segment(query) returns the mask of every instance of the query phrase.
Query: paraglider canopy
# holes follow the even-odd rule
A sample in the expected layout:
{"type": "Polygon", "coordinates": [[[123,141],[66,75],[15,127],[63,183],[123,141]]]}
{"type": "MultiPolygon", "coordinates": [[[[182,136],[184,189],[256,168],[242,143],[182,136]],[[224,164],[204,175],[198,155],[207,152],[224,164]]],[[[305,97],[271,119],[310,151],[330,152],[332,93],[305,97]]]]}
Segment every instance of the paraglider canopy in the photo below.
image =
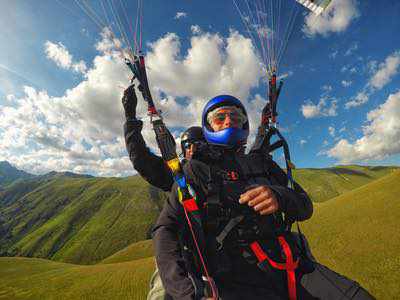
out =
{"type": "Polygon", "coordinates": [[[317,15],[321,14],[327,7],[331,1],[332,0],[295,0],[298,2],[309,9],[314,13],[317,15]]]}
{"type": "Polygon", "coordinates": [[[328,6],[332,0],[232,0],[237,9],[248,34],[262,59],[264,70],[269,80],[275,74],[279,73],[279,67],[289,44],[290,39],[295,27],[297,17],[302,9],[306,9],[316,15],[321,14],[328,6]]]}

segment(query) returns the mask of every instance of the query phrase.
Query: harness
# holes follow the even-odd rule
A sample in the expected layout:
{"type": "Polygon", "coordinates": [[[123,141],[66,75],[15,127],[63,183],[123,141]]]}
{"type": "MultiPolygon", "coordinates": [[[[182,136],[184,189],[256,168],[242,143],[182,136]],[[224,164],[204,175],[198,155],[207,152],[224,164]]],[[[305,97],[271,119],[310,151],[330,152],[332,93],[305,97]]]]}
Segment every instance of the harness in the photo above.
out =
{"type": "MultiPolygon", "coordinates": [[[[244,155],[236,161],[239,168],[235,170],[224,170],[213,164],[209,169],[209,177],[206,196],[207,202],[204,206],[204,218],[205,234],[215,236],[215,249],[216,253],[223,252],[225,247],[230,243],[237,243],[241,249],[243,257],[250,263],[256,263],[260,270],[270,275],[284,271],[287,282],[287,292],[290,300],[297,299],[297,290],[296,286],[299,279],[300,254],[293,241],[287,238],[290,233],[287,229],[292,224],[286,224],[281,213],[268,216],[261,216],[245,205],[238,204],[238,199],[228,199],[232,193],[235,198],[234,192],[228,193],[231,187],[238,186],[240,190],[235,192],[241,193],[240,189],[246,189],[246,185],[250,188],[260,184],[273,185],[284,185],[284,182],[280,182],[272,176],[270,157],[264,157],[259,153],[244,155]],[[267,240],[274,240],[278,247],[274,249],[268,248],[265,242],[267,240]]],[[[217,261],[219,268],[225,269],[230,267],[221,266],[221,261],[217,261]]]]}

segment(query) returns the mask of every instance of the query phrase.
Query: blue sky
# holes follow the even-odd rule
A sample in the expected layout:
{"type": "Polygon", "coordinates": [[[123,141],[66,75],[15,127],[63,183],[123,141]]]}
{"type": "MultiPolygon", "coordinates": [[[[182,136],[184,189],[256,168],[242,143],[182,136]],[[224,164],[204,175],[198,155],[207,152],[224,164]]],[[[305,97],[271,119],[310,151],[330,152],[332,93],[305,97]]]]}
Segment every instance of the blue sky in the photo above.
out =
{"type": "MultiPolygon", "coordinates": [[[[125,150],[122,134],[123,115],[120,98],[124,88],[128,85],[130,76],[109,36],[98,28],[74,2],[42,0],[38,1],[12,1],[3,5],[0,14],[0,122],[0,160],[7,160],[25,170],[35,173],[66,170],[104,176],[125,176],[133,172],[125,150]]],[[[305,8],[299,7],[299,15],[280,69],[285,81],[279,104],[279,125],[290,144],[293,160],[298,167],[321,167],[353,163],[372,165],[400,164],[400,43],[397,37],[400,26],[400,2],[393,0],[373,1],[333,0],[325,13],[318,17],[310,16],[305,8]]],[[[153,94],[165,116],[165,120],[177,138],[184,127],[199,124],[201,109],[207,99],[219,93],[230,93],[242,99],[249,111],[253,134],[258,123],[260,110],[265,102],[266,85],[262,75],[259,57],[232,2],[228,1],[175,1],[147,0],[144,5],[143,45],[147,58],[148,72],[153,94]]],[[[156,151],[155,141],[142,104],[137,114],[145,121],[144,135],[150,146],[156,151]]],[[[125,1],[127,14],[133,19],[136,15],[136,1],[125,1]]],[[[92,1],[88,1],[100,15],[101,9],[92,1]]],[[[299,5],[293,0],[280,0],[291,5],[299,5]]],[[[282,161],[281,155],[277,153],[276,160],[282,161]]]]}

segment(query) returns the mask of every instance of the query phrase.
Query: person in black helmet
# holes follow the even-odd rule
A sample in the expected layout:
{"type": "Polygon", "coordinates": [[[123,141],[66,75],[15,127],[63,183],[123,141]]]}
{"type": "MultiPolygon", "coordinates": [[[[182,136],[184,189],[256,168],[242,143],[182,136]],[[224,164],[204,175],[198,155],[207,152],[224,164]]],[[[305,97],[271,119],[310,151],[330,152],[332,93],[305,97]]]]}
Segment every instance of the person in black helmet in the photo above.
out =
{"type": "MultiPolygon", "coordinates": [[[[124,125],[124,133],[127,150],[133,166],[144,179],[152,185],[165,191],[169,192],[173,184],[173,179],[172,174],[164,162],[162,158],[152,153],[146,145],[141,132],[144,123],[136,118],[137,97],[135,91],[135,86],[131,84],[124,92],[122,101],[125,113],[126,121],[124,125]]],[[[202,127],[193,126],[184,131],[181,137],[181,146],[182,154],[186,160],[191,158],[199,150],[204,147],[205,140],[202,131],[202,127]]]]}
{"type": "MultiPolygon", "coordinates": [[[[122,100],[125,113],[126,121],[124,125],[124,133],[127,150],[133,166],[144,179],[152,185],[167,192],[171,190],[174,181],[171,172],[164,162],[162,158],[152,153],[146,145],[141,132],[144,123],[136,118],[137,97],[135,91],[135,86],[131,84],[124,92],[122,100]]],[[[206,149],[206,142],[203,135],[202,128],[198,126],[191,126],[181,134],[181,149],[184,163],[193,157],[201,158],[201,153],[206,149]]],[[[172,299],[165,291],[160,280],[157,268],[151,277],[148,299],[153,300],[168,300],[172,299]]],[[[182,245],[181,250],[184,250],[182,245]]]]}
{"type": "Polygon", "coordinates": [[[209,145],[221,155],[214,156],[208,161],[191,160],[183,166],[190,186],[196,193],[197,206],[187,208],[190,213],[202,215],[202,225],[195,230],[202,236],[200,251],[206,265],[206,273],[200,262],[200,256],[192,244],[192,266],[188,267],[187,262],[180,250],[182,240],[187,242],[192,239],[190,232],[196,224],[188,226],[183,207],[179,200],[178,188],[175,184],[153,230],[153,237],[157,263],[165,289],[175,299],[200,299],[211,296],[204,293],[204,288],[211,286],[201,279],[207,272],[212,277],[221,299],[293,299],[294,295],[300,299],[315,299],[304,290],[299,284],[302,273],[308,272],[306,263],[301,262],[299,252],[287,228],[295,221],[302,221],[312,217],[312,203],[306,193],[297,185],[295,190],[288,188],[288,180],[286,175],[269,155],[258,153],[245,154],[244,150],[249,132],[249,124],[245,108],[238,99],[228,95],[221,95],[210,100],[204,108],[202,120],[203,133],[209,145]]]}
{"type": "Polygon", "coordinates": [[[206,147],[206,141],[203,134],[201,126],[193,126],[184,131],[181,135],[181,148],[182,154],[186,160],[193,158],[198,158],[202,152],[206,147]]]}

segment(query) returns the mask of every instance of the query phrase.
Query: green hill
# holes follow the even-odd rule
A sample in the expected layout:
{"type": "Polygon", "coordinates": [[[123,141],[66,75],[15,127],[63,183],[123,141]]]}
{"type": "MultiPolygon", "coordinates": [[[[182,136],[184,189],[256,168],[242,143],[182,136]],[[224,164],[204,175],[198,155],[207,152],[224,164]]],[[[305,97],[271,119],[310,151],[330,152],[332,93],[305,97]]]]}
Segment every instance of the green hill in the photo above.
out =
{"type": "MultiPolygon", "coordinates": [[[[14,185],[3,193],[4,198],[0,198],[0,230],[3,234],[0,238],[0,253],[7,256],[11,255],[46,258],[72,263],[89,264],[97,262],[134,242],[146,239],[148,230],[158,214],[160,204],[152,200],[149,185],[137,176],[126,178],[95,178],[63,176],[55,176],[44,180],[26,183],[24,193],[20,190],[22,197],[15,197],[10,200],[11,189],[16,189],[14,185]]],[[[163,201],[160,196],[157,201],[163,201]]]]}
{"type": "Polygon", "coordinates": [[[146,240],[140,242],[134,243],[101,261],[100,263],[105,264],[123,262],[135,260],[154,256],[152,241],[150,240],[146,240]]]}
{"type": "Polygon", "coordinates": [[[0,299],[11,299],[15,300],[22,299],[66,299],[76,300],[81,299],[100,299],[115,300],[126,299],[141,300],[146,298],[149,280],[154,269],[154,259],[151,257],[123,263],[86,266],[62,263],[42,259],[32,258],[16,258],[0,257],[0,299]]]}
{"type": "Polygon", "coordinates": [[[399,202],[400,188],[400,171],[396,171],[389,175],[360,188],[356,189],[329,201],[315,206],[315,212],[313,217],[303,225],[304,232],[309,239],[311,246],[316,257],[322,262],[337,271],[357,280],[366,287],[379,299],[394,299],[400,295],[399,275],[400,263],[400,240],[399,236],[400,220],[400,206],[399,202]]]}
{"type": "Polygon", "coordinates": [[[294,176],[296,180],[308,193],[313,201],[314,202],[323,202],[345,193],[387,175],[396,170],[398,170],[398,167],[384,167],[380,166],[374,167],[351,165],[353,166],[342,166],[320,169],[300,169],[294,170],[294,176]]]}

